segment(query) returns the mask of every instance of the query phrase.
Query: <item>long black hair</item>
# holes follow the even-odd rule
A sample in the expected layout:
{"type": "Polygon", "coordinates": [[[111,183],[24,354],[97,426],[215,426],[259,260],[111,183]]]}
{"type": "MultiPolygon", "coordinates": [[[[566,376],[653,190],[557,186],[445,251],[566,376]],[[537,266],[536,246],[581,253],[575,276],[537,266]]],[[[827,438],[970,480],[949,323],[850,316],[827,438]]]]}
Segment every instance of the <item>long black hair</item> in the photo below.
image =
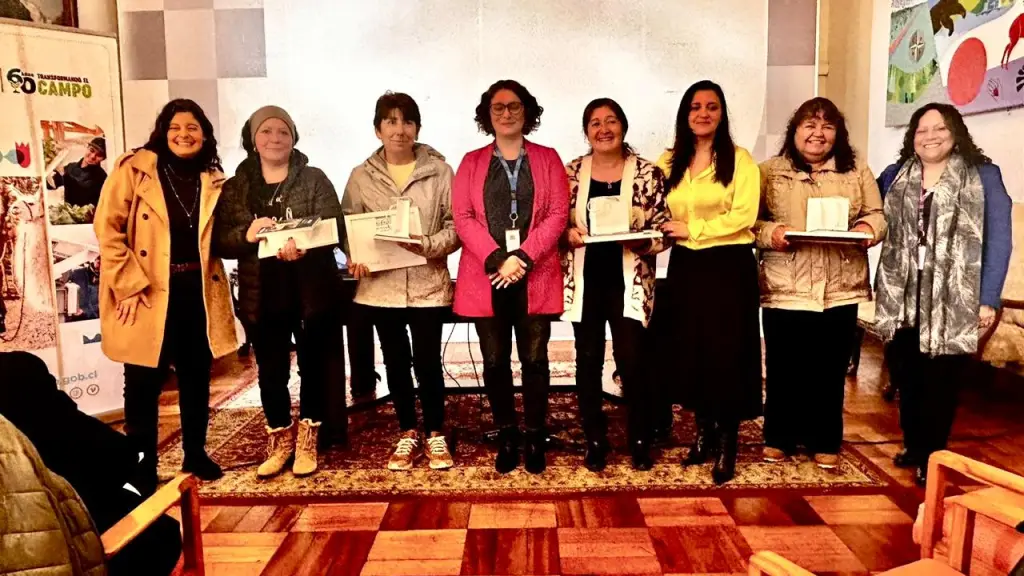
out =
{"type": "Polygon", "coordinates": [[[168,147],[167,138],[171,122],[175,115],[179,113],[189,113],[193,115],[202,129],[204,140],[196,159],[200,166],[205,170],[220,169],[222,164],[217,151],[217,144],[212,123],[198,104],[191,99],[175,99],[167,103],[163,108],[156,119],[154,129],[143,148],[155,152],[159,156],[165,156],[172,153],[168,147]]]}
{"type": "Polygon", "coordinates": [[[961,155],[966,163],[971,166],[991,163],[991,160],[974,142],[960,112],[953,105],[938,103],[929,103],[916,110],[913,114],[904,136],[903,145],[898,158],[900,166],[908,160],[915,157],[914,143],[915,135],[922,117],[928,112],[934,110],[939,112],[943,117],[947,128],[951,131],[953,138],[953,152],[961,155]]]}
{"type": "MultiPolygon", "coordinates": [[[[622,141],[621,152],[623,157],[627,158],[635,153],[634,149],[625,141],[629,125],[628,120],[623,109],[617,102],[610,98],[603,97],[592,100],[586,107],[583,114],[582,123],[584,135],[588,135],[588,126],[594,112],[599,108],[606,107],[612,110],[622,126],[622,141]]],[[[593,149],[591,148],[588,154],[593,154],[593,149]]]]}
{"type": "Polygon", "coordinates": [[[835,104],[829,99],[822,97],[817,97],[804,102],[794,113],[788,123],[785,139],[777,155],[788,157],[797,170],[810,173],[812,168],[797,149],[795,141],[796,132],[799,126],[808,119],[819,116],[825,121],[835,126],[836,135],[833,147],[825,159],[835,158],[836,170],[841,173],[849,172],[855,169],[856,163],[856,154],[850,143],[849,133],[844,116],[835,104]]]}
{"type": "Polygon", "coordinates": [[[731,136],[727,105],[723,90],[718,84],[709,80],[702,80],[690,86],[682,97],[676,119],[676,134],[672,154],[670,173],[666,179],[666,190],[674,189],[680,183],[696,152],[696,138],[689,124],[690,109],[697,91],[714,91],[721,104],[721,120],[714,136],[712,148],[715,167],[715,180],[724,186],[728,186],[732,182],[735,165],[735,145],[731,136]]]}

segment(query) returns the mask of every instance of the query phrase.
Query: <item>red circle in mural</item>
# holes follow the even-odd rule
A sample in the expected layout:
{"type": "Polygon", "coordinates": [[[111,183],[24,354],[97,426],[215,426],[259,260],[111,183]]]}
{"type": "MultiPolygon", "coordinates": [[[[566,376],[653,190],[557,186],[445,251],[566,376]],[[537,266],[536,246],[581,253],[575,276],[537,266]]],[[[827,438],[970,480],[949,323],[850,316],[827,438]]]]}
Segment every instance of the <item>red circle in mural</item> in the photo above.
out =
{"type": "Polygon", "coordinates": [[[964,41],[957,49],[951,61],[947,79],[947,89],[949,97],[954,104],[961,106],[968,104],[974,100],[979,93],[987,70],[987,56],[985,47],[982,41],[976,38],[971,38],[964,41]]]}

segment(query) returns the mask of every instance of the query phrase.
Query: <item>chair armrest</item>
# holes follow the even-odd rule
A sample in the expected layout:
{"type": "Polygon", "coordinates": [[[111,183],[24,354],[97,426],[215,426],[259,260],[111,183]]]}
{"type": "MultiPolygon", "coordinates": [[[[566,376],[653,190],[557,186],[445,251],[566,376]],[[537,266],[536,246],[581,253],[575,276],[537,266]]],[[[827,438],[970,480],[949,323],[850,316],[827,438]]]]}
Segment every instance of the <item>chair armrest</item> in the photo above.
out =
{"type": "Polygon", "coordinates": [[[1007,299],[1003,298],[1002,301],[1002,308],[1017,309],[1019,310],[1024,309],[1024,300],[1007,299]]]}
{"type": "Polygon", "coordinates": [[[101,540],[106,558],[111,558],[159,518],[169,509],[182,499],[182,495],[191,490],[197,489],[197,480],[190,474],[182,474],[177,476],[134,509],[131,513],[102,534],[101,540]]]}
{"type": "Polygon", "coordinates": [[[752,556],[749,561],[749,576],[814,576],[812,573],[791,562],[783,557],[773,552],[767,551],[759,551],[752,556]]]}
{"type": "Polygon", "coordinates": [[[1020,494],[1024,494],[1024,478],[1010,472],[966,457],[946,450],[932,453],[928,463],[928,472],[925,497],[925,511],[921,542],[921,558],[933,558],[935,541],[942,535],[942,525],[945,503],[944,499],[949,471],[953,471],[976,481],[1020,494]]]}

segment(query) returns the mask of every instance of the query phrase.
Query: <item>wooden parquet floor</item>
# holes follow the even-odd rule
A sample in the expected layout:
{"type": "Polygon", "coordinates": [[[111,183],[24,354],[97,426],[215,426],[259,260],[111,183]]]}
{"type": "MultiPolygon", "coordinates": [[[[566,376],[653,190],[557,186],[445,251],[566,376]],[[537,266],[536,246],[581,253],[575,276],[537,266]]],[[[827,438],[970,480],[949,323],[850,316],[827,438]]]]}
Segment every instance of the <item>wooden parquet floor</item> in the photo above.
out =
{"type": "MultiPolygon", "coordinates": [[[[846,442],[898,482],[894,486],[869,495],[812,495],[790,492],[743,494],[712,493],[698,498],[649,498],[626,495],[606,497],[577,496],[549,501],[461,501],[424,499],[301,505],[211,506],[202,508],[207,574],[214,576],[272,575],[613,574],[746,574],[746,560],[754,550],[772,549],[818,574],[860,575],[882,571],[915,560],[919,551],[911,539],[911,523],[924,493],[911,485],[909,473],[891,466],[891,457],[901,448],[896,406],[882,400],[881,351],[877,343],[866,342],[858,377],[848,379],[845,418],[846,442]]],[[[1024,426],[1019,417],[1024,407],[1024,378],[984,370],[964,394],[950,449],[1024,475],[1024,426]]],[[[213,403],[231,393],[254,369],[253,361],[232,359],[221,362],[214,387],[213,403]]],[[[176,394],[167,391],[161,401],[161,434],[166,436],[177,429],[176,394]]],[[[569,349],[572,343],[552,343],[569,349]]]]}

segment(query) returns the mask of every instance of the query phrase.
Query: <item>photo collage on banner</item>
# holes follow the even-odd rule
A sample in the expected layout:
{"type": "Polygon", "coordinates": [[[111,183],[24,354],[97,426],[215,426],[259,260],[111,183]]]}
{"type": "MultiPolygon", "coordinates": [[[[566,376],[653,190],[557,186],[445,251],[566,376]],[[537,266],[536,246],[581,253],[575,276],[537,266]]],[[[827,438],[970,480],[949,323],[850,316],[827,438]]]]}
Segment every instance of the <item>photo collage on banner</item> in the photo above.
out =
{"type": "Polygon", "coordinates": [[[3,185],[3,242],[2,284],[5,310],[1,350],[27,350],[43,358],[66,392],[87,412],[97,415],[123,407],[123,367],[108,360],[102,353],[98,304],[100,253],[92,223],[102,187],[118,156],[124,151],[116,41],[110,37],[2,23],[0,31],[0,106],[4,111],[0,126],[0,147],[5,157],[0,166],[3,185]]]}

